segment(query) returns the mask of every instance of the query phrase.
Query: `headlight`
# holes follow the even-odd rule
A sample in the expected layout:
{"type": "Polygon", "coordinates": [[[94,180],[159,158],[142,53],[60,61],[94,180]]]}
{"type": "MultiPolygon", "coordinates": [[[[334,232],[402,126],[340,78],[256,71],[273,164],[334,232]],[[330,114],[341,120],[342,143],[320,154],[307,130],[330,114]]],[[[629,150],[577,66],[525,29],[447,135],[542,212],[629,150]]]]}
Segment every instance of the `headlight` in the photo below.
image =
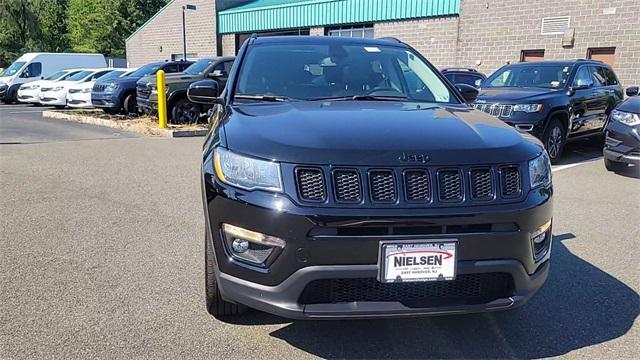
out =
{"type": "Polygon", "coordinates": [[[59,91],[65,88],[63,87],[65,86],[57,86],[53,88],[52,91],[59,91]]]}
{"type": "Polygon", "coordinates": [[[530,185],[532,189],[543,185],[547,185],[551,183],[552,174],[551,169],[551,165],[546,150],[541,155],[530,161],[529,160],[529,165],[530,185]]]}
{"type": "Polygon", "coordinates": [[[249,190],[257,189],[282,192],[282,183],[280,169],[280,165],[275,162],[246,157],[231,152],[222,148],[216,148],[214,154],[214,163],[216,174],[221,181],[230,185],[249,190]]]}
{"type": "Polygon", "coordinates": [[[521,112],[532,113],[541,111],[543,106],[542,104],[518,104],[514,105],[513,110],[515,112],[521,112]]]}
{"type": "Polygon", "coordinates": [[[82,93],[91,93],[92,89],[93,88],[84,88],[82,91],[82,93]]]}
{"type": "Polygon", "coordinates": [[[613,110],[611,114],[611,119],[625,124],[631,126],[637,125],[640,124],[640,115],[638,114],[631,113],[617,110],[613,110]]]}
{"type": "Polygon", "coordinates": [[[104,90],[106,92],[112,92],[118,88],[118,85],[114,83],[107,84],[104,90]]]}

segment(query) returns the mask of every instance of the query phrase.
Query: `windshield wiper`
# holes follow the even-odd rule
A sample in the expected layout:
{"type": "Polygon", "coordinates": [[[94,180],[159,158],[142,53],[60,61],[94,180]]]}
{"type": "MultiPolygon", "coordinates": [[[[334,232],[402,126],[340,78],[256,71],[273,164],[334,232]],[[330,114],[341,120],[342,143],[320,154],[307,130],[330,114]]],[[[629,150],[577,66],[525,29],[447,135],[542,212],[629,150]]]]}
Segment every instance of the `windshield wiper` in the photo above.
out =
{"type": "Polygon", "coordinates": [[[389,96],[367,95],[353,95],[351,96],[342,96],[320,97],[310,99],[312,100],[353,100],[357,101],[361,100],[370,101],[392,101],[405,100],[409,98],[405,96],[389,96]]]}
{"type": "Polygon", "coordinates": [[[242,99],[255,100],[275,102],[281,102],[294,100],[292,98],[285,96],[281,96],[261,94],[236,94],[233,99],[242,99]]]}

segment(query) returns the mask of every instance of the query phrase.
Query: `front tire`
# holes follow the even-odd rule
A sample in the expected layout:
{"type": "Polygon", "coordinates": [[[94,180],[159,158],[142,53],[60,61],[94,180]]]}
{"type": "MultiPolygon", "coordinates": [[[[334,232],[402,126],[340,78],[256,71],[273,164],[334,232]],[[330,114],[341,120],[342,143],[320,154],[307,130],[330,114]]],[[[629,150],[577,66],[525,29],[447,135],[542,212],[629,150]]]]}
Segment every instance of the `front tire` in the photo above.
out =
{"type": "Polygon", "coordinates": [[[542,141],[552,164],[557,164],[561,158],[565,143],[566,143],[566,131],[562,125],[562,124],[557,118],[553,118],[545,131],[543,136],[542,141]]]}
{"type": "Polygon", "coordinates": [[[187,99],[183,98],[175,102],[175,103],[171,108],[171,122],[174,124],[192,124],[197,123],[200,118],[200,108],[198,105],[191,102],[187,99]]]}
{"type": "Polygon", "coordinates": [[[132,93],[133,94],[128,94],[125,98],[123,104],[123,111],[124,115],[136,114],[138,113],[137,108],[137,106],[136,95],[132,93]]]}
{"type": "Polygon", "coordinates": [[[207,311],[214,316],[226,316],[239,315],[246,311],[246,306],[239,304],[231,303],[223,300],[218,289],[215,273],[216,266],[215,259],[212,248],[211,240],[205,234],[205,273],[206,301],[207,311]]]}
{"type": "Polygon", "coordinates": [[[615,172],[619,172],[624,170],[628,167],[626,163],[618,162],[612,160],[606,159],[604,159],[605,167],[608,171],[615,172]]]}

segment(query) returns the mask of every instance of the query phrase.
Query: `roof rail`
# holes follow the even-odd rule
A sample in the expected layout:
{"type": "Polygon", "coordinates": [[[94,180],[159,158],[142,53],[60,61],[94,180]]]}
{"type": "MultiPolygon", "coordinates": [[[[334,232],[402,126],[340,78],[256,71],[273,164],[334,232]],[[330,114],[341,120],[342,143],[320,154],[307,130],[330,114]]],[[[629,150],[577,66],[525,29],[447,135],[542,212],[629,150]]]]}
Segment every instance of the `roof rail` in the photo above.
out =
{"type": "Polygon", "coordinates": [[[397,38],[395,37],[382,37],[377,39],[382,40],[394,41],[400,43],[404,43],[397,38]]]}
{"type": "Polygon", "coordinates": [[[249,40],[249,44],[253,44],[254,41],[258,38],[258,34],[254,32],[254,33],[251,34],[249,40]]]}

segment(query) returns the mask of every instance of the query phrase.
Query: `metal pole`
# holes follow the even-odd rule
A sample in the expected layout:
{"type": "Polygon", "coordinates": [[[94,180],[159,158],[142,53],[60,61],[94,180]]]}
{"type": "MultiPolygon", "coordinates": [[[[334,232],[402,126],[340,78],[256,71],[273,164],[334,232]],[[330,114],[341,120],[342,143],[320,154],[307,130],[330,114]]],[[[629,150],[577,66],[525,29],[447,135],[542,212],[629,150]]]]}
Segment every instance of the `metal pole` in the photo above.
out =
{"type": "Polygon", "coordinates": [[[159,70],[156,74],[157,95],[158,99],[158,120],[159,128],[167,128],[167,104],[166,100],[165,79],[165,73],[163,70],[159,70]]]}
{"type": "Polygon", "coordinates": [[[183,45],[183,60],[187,60],[186,40],[186,35],[185,16],[185,6],[183,6],[182,9],[182,25],[183,45]]]}

